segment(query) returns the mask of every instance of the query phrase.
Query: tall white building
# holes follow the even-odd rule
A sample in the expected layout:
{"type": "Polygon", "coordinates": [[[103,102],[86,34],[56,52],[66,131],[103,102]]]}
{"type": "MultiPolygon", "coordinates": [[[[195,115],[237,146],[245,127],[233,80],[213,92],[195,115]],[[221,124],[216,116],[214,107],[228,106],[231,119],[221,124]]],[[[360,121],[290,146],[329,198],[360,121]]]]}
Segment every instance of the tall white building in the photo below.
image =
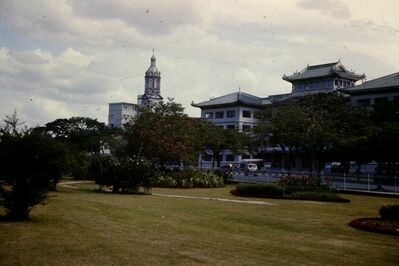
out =
{"type": "Polygon", "coordinates": [[[132,103],[124,102],[109,103],[108,126],[112,128],[122,128],[124,124],[128,123],[132,119],[137,116],[139,107],[146,107],[161,102],[164,98],[160,95],[161,79],[161,74],[156,65],[156,59],[154,53],[151,58],[151,62],[150,66],[145,73],[145,78],[144,95],[137,95],[137,104],[132,103]]]}

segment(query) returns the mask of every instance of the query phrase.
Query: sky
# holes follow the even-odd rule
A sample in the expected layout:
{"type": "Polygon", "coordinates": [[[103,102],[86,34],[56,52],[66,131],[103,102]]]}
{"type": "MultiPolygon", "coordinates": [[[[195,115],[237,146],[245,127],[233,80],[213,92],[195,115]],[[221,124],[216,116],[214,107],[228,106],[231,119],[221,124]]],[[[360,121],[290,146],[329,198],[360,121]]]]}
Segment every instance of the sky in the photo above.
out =
{"type": "Polygon", "coordinates": [[[365,73],[368,80],[399,71],[399,0],[376,1],[364,0],[283,0],[279,1],[233,0],[229,1],[203,0],[147,0],[143,1],[123,0],[0,0],[0,117],[17,111],[20,120],[31,126],[41,125],[59,118],[68,118],[74,116],[86,116],[107,123],[108,102],[137,102],[137,95],[144,92],[144,73],[149,66],[153,47],[157,61],[157,66],[161,73],[161,93],[164,98],[169,97],[182,104],[187,114],[196,117],[200,116],[200,110],[191,106],[191,101],[199,102],[240,90],[260,97],[292,91],[290,83],[282,80],[282,74],[289,75],[310,65],[341,61],[345,67],[360,74],[365,73]]]}

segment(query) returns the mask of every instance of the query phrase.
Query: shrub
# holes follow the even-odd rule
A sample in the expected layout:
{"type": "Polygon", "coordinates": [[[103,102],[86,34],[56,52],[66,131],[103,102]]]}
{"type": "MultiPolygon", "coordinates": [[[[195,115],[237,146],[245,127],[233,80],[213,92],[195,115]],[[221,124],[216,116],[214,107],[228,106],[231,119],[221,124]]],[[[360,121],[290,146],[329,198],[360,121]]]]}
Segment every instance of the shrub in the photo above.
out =
{"type": "Polygon", "coordinates": [[[395,204],[397,205],[390,205],[382,206],[379,211],[379,213],[382,219],[392,220],[395,219],[399,219],[399,204],[395,204]]]}
{"type": "Polygon", "coordinates": [[[142,186],[147,194],[153,185],[153,180],[156,173],[156,169],[147,159],[137,156],[133,157],[121,158],[119,159],[109,156],[98,155],[98,156],[93,157],[89,170],[89,176],[95,180],[99,187],[100,192],[105,187],[112,187],[112,191],[116,193],[120,192],[125,193],[137,193],[142,186]]]}
{"type": "Polygon", "coordinates": [[[224,185],[223,178],[211,172],[204,171],[191,169],[185,169],[183,170],[178,170],[167,173],[165,173],[159,177],[157,179],[155,182],[156,186],[165,187],[171,187],[190,188],[194,187],[203,188],[220,187],[224,185]]]}
{"type": "Polygon", "coordinates": [[[306,185],[292,185],[288,187],[290,187],[289,194],[284,192],[284,187],[280,185],[274,184],[238,184],[236,189],[231,191],[232,194],[239,196],[252,196],[263,197],[278,198],[289,199],[312,200],[322,201],[343,202],[351,202],[348,200],[340,197],[334,193],[330,191],[319,191],[321,190],[309,191],[306,185]]]}
{"type": "Polygon", "coordinates": [[[20,134],[10,134],[3,132],[0,136],[0,197],[3,201],[0,203],[6,208],[8,217],[14,220],[24,220],[29,219],[30,212],[33,206],[44,203],[48,191],[54,189],[59,179],[65,171],[65,165],[66,151],[63,145],[46,136],[36,133],[28,132],[20,134]]]}
{"type": "Polygon", "coordinates": [[[242,195],[264,196],[266,196],[277,197],[275,196],[282,197],[283,195],[283,189],[281,186],[274,184],[238,184],[235,190],[235,193],[242,195]]]}
{"type": "Polygon", "coordinates": [[[89,177],[89,170],[91,162],[91,160],[90,156],[87,152],[83,151],[81,152],[77,152],[70,155],[71,159],[70,160],[70,168],[71,174],[74,179],[82,180],[83,179],[88,179],[89,177]]]}
{"type": "Polygon", "coordinates": [[[224,185],[225,184],[229,184],[233,183],[233,175],[231,170],[221,169],[215,169],[213,173],[222,178],[223,178],[224,185]]]}
{"type": "Polygon", "coordinates": [[[337,202],[350,202],[350,200],[342,198],[335,194],[336,193],[309,191],[297,191],[288,196],[295,199],[308,200],[326,201],[337,202]]]}

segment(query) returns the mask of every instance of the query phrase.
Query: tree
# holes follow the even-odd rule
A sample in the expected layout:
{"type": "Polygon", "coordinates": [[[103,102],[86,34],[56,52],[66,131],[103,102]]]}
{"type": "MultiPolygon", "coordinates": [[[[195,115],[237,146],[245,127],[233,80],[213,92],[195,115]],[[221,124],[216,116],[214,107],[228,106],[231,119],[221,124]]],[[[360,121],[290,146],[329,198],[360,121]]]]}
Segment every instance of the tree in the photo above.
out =
{"type": "Polygon", "coordinates": [[[41,129],[45,132],[54,138],[78,149],[84,151],[98,153],[103,143],[110,141],[110,136],[108,127],[103,123],[91,118],[85,117],[72,117],[68,119],[62,118],[48,123],[41,129]]]}
{"type": "Polygon", "coordinates": [[[103,145],[107,143],[113,143],[113,139],[107,126],[103,123],[99,122],[95,119],[84,117],[73,117],[67,119],[63,118],[55,120],[46,124],[44,127],[36,128],[34,130],[43,134],[45,134],[51,137],[55,140],[66,145],[68,149],[67,158],[69,171],[72,176],[77,179],[83,179],[87,178],[89,164],[90,164],[90,155],[100,153],[103,145]]]}
{"type": "Polygon", "coordinates": [[[172,101],[161,103],[140,110],[140,115],[135,118],[131,123],[126,125],[124,135],[126,142],[125,151],[127,156],[142,156],[163,167],[168,163],[178,164],[193,157],[193,152],[195,144],[192,137],[193,121],[184,114],[182,106],[172,101]]]}
{"type": "Polygon", "coordinates": [[[324,95],[316,95],[292,98],[286,101],[280,102],[273,106],[273,114],[271,124],[272,138],[273,143],[280,145],[283,151],[288,152],[289,169],[292,167],[292,153],[303,150],[310,159],[310,165],[311,173],[319,169],[323,161],[323,153],[330,149],[335,139],[335,130],[331,119],[331,102],[335,100],[333,95],[322,94],[324,95]],[[319,165],[315,165],[318,158],[319,165]]]}
{"type": "Polygon", "coordinates": [[[18,120],[15,114],[7,117],[0,129],[0,170],[0,196],[3,200],[2,204],[7,210],[8,217],[15,220],[22,220],[29,219],[29,215],[33,206],[43,203],[46,198],[47,191],[55,186],[65,169],[65,148],[62,144],[58,143],[49,137],[32,130],[18,130],[18,120]]]}
{"type": "Polygon", "coordinates": [[[246,150],[251,142],[251,139],[248,134],[229,129],[224,129],[215,125],[211,121],[201,120],[198,129],[198,136],[200,140],[200,150],[201,154],[206,155],[212,157],[213,165],[213,169],[215,166],[220,167],[220,157],[224,150],[230,150],[236,153],[246,150]]]}

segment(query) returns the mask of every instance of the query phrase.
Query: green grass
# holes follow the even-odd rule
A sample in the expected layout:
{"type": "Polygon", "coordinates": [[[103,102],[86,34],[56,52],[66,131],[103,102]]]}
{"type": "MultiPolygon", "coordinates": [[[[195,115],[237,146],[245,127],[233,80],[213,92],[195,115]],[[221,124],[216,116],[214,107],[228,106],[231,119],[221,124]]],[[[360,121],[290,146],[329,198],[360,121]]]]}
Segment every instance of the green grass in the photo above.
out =
{"type": "Polygon", "coordinates": [[[232,187],[209,189],[153,189],[154,193],[172,194],[265,201],[276,204],[269,206],[195,199],[171,198],[147,195],[117,195],[92,192],[90,184],[81,184],[81,190],[60,188],[58,192],[52,194],[47,205],[36,207],[32,212],[32,221],[15,223],[7,222],[0,222],[0,265],[76,265],[199,264],[249,265],[253,264],[360,265],[399,265],[399,237],[384,235],[357,230],[347,225],[350,220],[360,217],[377,216],[381,205],[398,203],[398,199],[344,195],[353,202],[344,204],[340,203],[277,200],[273,199],[249,199],[234,197],[229,193],[232,187]]]}

